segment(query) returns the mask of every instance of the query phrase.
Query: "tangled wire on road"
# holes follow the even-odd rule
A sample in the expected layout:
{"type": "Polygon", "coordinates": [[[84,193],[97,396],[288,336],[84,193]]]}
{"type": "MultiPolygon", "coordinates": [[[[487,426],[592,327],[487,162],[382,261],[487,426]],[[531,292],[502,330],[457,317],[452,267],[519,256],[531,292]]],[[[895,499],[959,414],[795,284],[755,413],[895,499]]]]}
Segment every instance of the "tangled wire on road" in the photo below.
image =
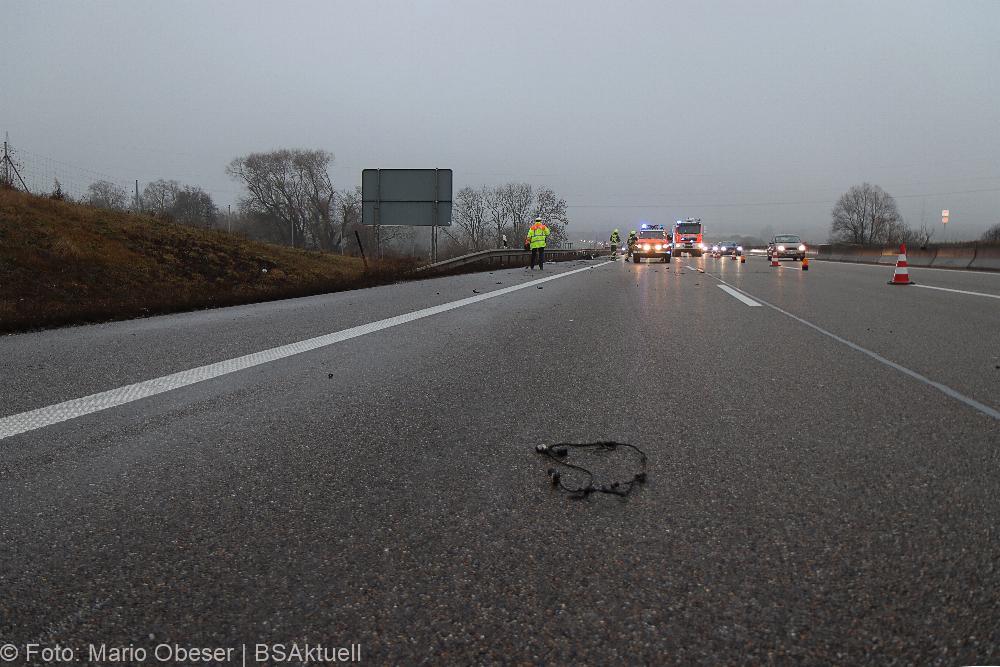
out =
{"type": "Polygon", "coordinates": [[[604,493],[624,497],[629,495],[636,485],[646,482],[646,471],[647,457],[643,451],[630,444],[607,441],[592,443],[561,443],[553,445],[536,445],[536,452],[545,456],[557,464],[582,473],[587,476],[586,483],[578,486],[569,486],[564,482],[562,473],[557,468],[549,468],[547,472],[553,485],[565,491],[573,498],[586,498],[592,493],[604,493]],[[594,475],[592,471],[580,465],[570,463],[566,460],[571,449],[585,449],[590,448],[602,451],[614,451],[621,447],[630,449],[638,454],[641,469],[628,480],[621,482],[616,481],[598,486],[594,486],[594,475]]]}

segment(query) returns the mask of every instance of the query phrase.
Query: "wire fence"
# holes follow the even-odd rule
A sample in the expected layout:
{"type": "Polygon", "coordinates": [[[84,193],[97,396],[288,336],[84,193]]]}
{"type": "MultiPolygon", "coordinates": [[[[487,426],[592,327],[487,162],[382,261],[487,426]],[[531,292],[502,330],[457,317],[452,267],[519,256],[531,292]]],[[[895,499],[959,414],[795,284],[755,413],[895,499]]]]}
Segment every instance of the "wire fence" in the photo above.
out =
{"type": "Polygon", "coordinates": [[[7,185],[16,189],[24,189],[33,194],[45,196],[50,195],[58,189],[66,198],[81,201],[86,199],[90,185],[98,181],[105,181],[111,183],[129,193],[134,194],[134,181],[130,183],[122,178],[39,154],[5,142],[4,156],[0,160],[7,161],[8,172],[0,172],[0,179],[4,179],[7,185]]]}

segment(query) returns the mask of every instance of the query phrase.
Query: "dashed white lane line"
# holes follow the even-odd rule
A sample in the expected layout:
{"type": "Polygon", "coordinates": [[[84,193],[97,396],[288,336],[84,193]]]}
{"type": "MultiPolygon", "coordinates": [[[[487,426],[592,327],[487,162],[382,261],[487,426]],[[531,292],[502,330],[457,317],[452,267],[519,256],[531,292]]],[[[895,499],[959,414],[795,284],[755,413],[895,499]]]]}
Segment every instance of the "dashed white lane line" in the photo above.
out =
{"type": "Polygon", "coordinates": [[[392,317],[332,333],[211,364],[144,381],[25,412],[0,418],[0,440],[22,433],[90,414],[256,366],[313,350],[508,294],[610,264],[603,263],[552,275],[544,278],[392,317]]]}
{"type": "Polygon", "coordinates": [[[922,288],[962,294],[986,297],[991,298],[1000,299],[1000,295],[963,290],[953,289],[920,284],[915,284],[913,286],[922,288]]]}
{"type": "Polygon", "coordinates": [[[730,285],[720,278],[712,274],[708,275],[723,284],[732,287],[749,298],[754,299],[780,313],[844,345],[929,386],[993,419],[1000,421],[1000,411],[982,403],[957,391],[948,386],[933,380],[915,371],[890,360],[877,353],[860,346],[787,311],[775,305],[751,295],[730,285]]]}
{"type": "Polygon", "coordinates": [[[756,307],[760,307],[762,304],[750,298],[744,294],[726,285],[718,285],[719,288],[749,306],[756,307]]]}

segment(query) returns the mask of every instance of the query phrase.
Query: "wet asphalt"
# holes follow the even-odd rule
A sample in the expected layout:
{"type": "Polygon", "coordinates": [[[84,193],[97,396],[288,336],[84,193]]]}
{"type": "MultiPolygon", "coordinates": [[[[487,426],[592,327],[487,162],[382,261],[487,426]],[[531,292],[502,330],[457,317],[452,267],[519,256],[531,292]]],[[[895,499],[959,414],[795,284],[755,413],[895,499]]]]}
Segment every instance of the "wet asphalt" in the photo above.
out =
{"type": "MultiPolygon", "coordinates": [[[[814,262],[807,273],[752,258],[747,263],[685,258],[666,264],[593,263],[589,271],[0,441],[0,644],[59,644],[85,651],[88,644],[236,647],[264,642],[362,645],[363,661],[377,664],[582,663],[980,664],[1000,661],[1000,422],[767,306],[748,307],[717,286],[730,285],[994,409],[1000,409],[1000,299],[885,284],[893,269],[814,262]],[[601,495],[574,501],[550,486],[536,444],[603,440],[633,443],[648,454],[648,481],[626,499],[601,495]]],[[[0,338],[0,417],[532,280],[539,274],[516,269],[443,278],[302,299],[0,338]]],[[[912,270],[915,281],[950,288],[1000,295],[1000,276],[912,270]]],[[[613,454],[586,459],[603,476],[630,473],[631,463],[613,454]]],[[[547,275],[584,267],[578,262],[546,266],[547,275]]]]}

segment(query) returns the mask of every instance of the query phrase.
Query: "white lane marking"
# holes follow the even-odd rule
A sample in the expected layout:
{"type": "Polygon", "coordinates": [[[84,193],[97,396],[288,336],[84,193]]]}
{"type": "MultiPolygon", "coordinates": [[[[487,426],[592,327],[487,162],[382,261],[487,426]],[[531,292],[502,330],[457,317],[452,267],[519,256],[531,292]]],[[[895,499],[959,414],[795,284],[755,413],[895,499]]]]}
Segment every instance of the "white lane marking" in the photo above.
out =
{"type": "Polygon", "coordinates": [[[1000,295],[990,294],[978,292],[954,289],[918,284],[912,286],[923,288],[970,295],[987,297],[990,298],[1000,299],[1000,295]]]}
{"type": "Polygon", "coordinates": [[[726,285],[718,285],[717,287],[749,306],[761,307],[761,303],[755,301],[744,294],[726,285]]]}
{"type": "Polygon", "coordinates": [[[0,418],[0,440],[22,433],[97,412],[207,380],[309,351],[473,304],[610,264],[610,262],[599,264],[552,275],[522,284],[411,312],[324,335],[223,361],[194,368],[25,412],[0,418]]]}
{"type": "MultiPolygon", "coordinates": [[[[888,359],[877,353],[869,350],[820,327],[777,306],[745,292],[737,288],[733,288],[784,315],[801,323],[824,335],[853,349],[881,363],[932,387],[952,398],[961,402],[986,415],[1000,421],[1000,411],[986,405],[947,386],[888,359]]],[[[711,277],[726,285],[730,284],[712,274],[711,277]]]]}

